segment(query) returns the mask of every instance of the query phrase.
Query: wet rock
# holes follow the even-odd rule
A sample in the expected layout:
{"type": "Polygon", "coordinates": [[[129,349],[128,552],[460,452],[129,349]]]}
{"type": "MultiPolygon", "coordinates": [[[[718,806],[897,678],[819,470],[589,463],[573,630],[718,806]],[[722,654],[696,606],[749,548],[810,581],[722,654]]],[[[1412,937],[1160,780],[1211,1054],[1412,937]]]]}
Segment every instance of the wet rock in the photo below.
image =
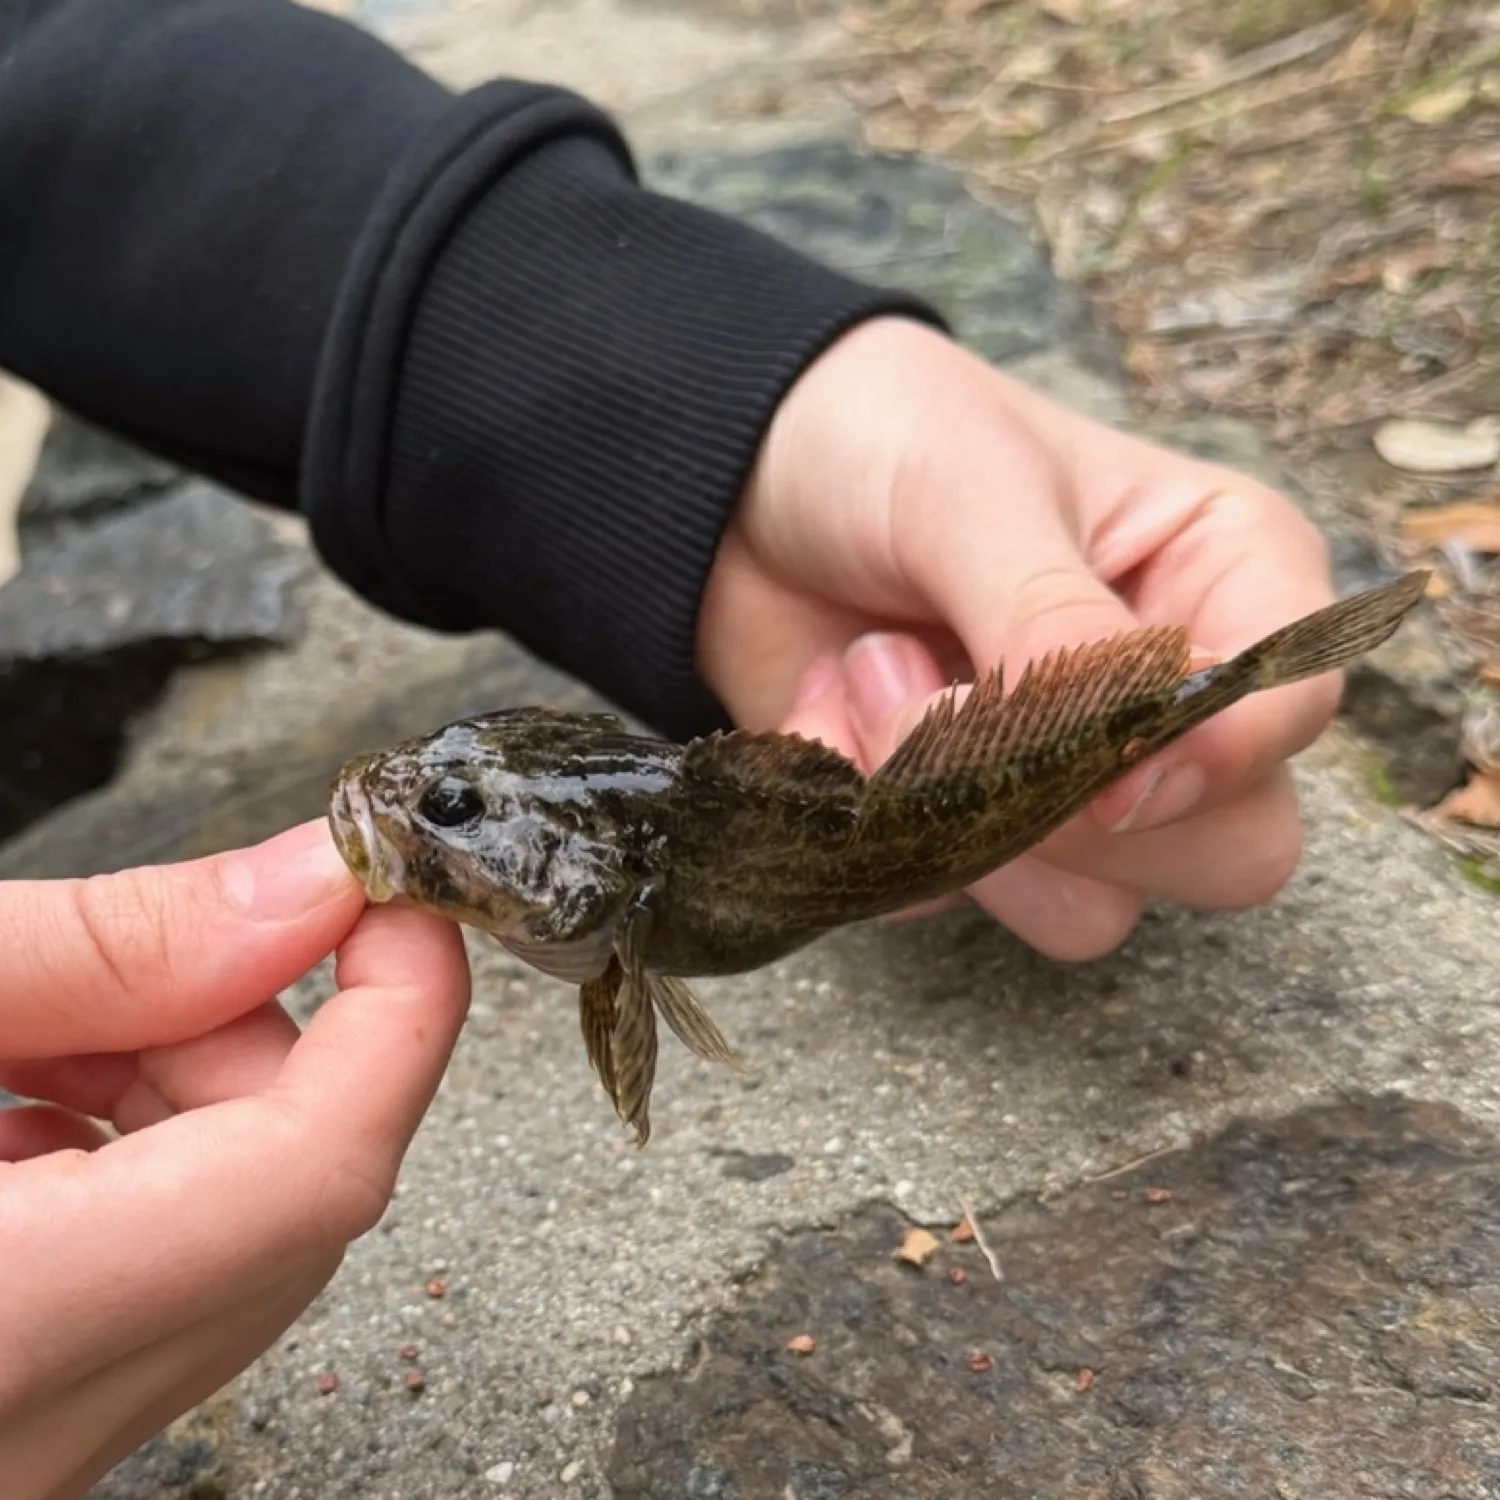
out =
{"type": "Polygon", "coordinates": [[[1500,1273],[1500,1147],[1447,1108],[1388,1096],[1308,1109],[1278,1121],[1237,1123],[1214,1140],[1042,1205],[1029,1201],[980,1221],[1005,1277],[996,1282],[976,1244],[946,1243],[921,1274],[891,1261],[906,1221],[888,1208],[868,1211],[836,1231],[798,1234],[769,1263],[740,1309],[706,1328],[692,1373],[642,1381],[620,1414],[609,1472],[617,1500],[666,1500],[702,1489],[743,1500],[856,1495],[868,1500],[1020,1500],[1038,1494],[1166,1500],[1293,1494],[1339,1500],[1397,1493],[1418,1500],[1482,1500],[1500,1485],[1500,1315],[1491,1292],[1500,1273]],[[812,1357],[784,1355],[786,1339],[802,1330],[817,1339],[812,1357]]]}
{"type": "Polygon", "coordinates": [[[330,780],[341,763],[354,754],[430,730],[438,724],[509,703],[546,701],[560,707],[600,706],[584,690],[526,658],[506,642],[483,638],[463,643],[447,642],[377,681],[329,684],[326,714],[307,730],[270,735],[247,755],[197,768],[190,777],[173,772],[103,787],[58,810],[0,848],[0,878],[75,878],[150,863],[188,859],[255,842],[325,811],[330,780]]]}
{"type": "Polygon", "coordinates": [[[51,808],[107,780],[116,768],[129,723],[156,698],[175,667],[211,652],[292,640],[300,622],[295,586],[311,563],[306,546],[266,518],[212,485],[191,482],[24,553],[22,570],[0,590],[0,721],[7,731],[0,745],[0,839],[13,834],[51,808]]]}
{"type": "Polygon", "coordinates": [[[837,142],[818,142],[761,152],[663,153],[649,163],[646,176],[651,186],[732,215],[841,270],[883,285],[901,286],[929,299],[955,326],[964,341],[989,360],[1004,364],[1065,345],[1079,363],[1119,379],[1120,364],[1112,342],[1094,323],[1079,292],[1055,277],[1028,224],[974,199],[956,173],[938,163],[913,157],[865,156],[837,142]]]}
{"type": "MultiPolygon", "coordinates": [[[[1347,670],[1340,715],[1380,751],[1391,795],[1402,802],[1424,808],[1434,805],[1465,778],[1462,747],[1465,695],[1454,658],[1444,643],[1439,622],[1430,608],[1421,608],[1393,638],[1347,670]]],[[[1365,537],[1342,531],[1329,540],[1334,581],[1342,594],[1393,581],[1400,571],[1384,561],[1365,537]]]]}
{"type": "Polygon", "coordinates": [[[128,509],[182,481],[185,476],[172,465],[66,412],[55,414],[20,506],[17,521],[23,555],[33,550],[60,542],[71,530],[111,512],[128,509]]]}

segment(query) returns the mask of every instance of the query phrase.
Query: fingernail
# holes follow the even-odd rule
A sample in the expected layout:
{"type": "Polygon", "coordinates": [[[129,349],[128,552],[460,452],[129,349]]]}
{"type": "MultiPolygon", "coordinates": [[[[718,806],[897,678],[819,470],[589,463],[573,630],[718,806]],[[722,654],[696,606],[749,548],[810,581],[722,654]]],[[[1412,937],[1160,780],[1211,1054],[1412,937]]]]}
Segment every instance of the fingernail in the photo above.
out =
{"type": "Polygon", "coordinates": [[[251,848],[226,856],[220,879],[228,902],[253,920],[273,922],[290,920],[358,886],[334,845],[325,822],[319,821],[299,826],[251,848]]]}
{"type": "Polygon", "coordinates": [[[804,673],[800,681],[791,707],[794,712],[817,702],[839,686],[842,673],[840,661],[836,655],[830,653],[816,658],[804,673]]]}
{"type": "Polygon", "coordinates": [[[1108,826],[1111,833],[1139,832],[1165,825],[1186,815],[1200,802],[1206,789],[1207,777],[1200,765],[1190,762],[1171,767],[1148,769],[1140,786],[1122,791],[1120,795],[1128,800],[1125,814],[1108,826]]]}
{"type": "Polygon", "coordinates": [[[909,638],[884,634],[869,634],[858,639],[846,649],[843,666],[852,712],[866,731],[876,731],[909,699],[923,694],[921,648],[909,638]]]}

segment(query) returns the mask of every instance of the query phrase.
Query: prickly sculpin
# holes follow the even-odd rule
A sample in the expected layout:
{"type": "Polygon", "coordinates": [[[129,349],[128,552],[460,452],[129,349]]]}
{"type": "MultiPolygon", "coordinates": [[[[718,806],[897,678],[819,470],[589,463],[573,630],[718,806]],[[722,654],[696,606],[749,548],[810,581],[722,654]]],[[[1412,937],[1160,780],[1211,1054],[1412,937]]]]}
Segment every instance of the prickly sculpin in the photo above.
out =
{"type": "Polygon", "coordinates": [[[951,694],[937,702],[889,760],[869,777],[825,745],[775,733],[719,732],[682,745],[632,734],[611,714],[570,715],[535,707],[499,711],[347,763],[334,784],[329,818],[340,851],[374,902],[398,896],[490,934],[533,967],[578,985],[586,1052],[617,1112],[644,1146],[657,1053],[656,1013],[699,1057],[733,1064],[735,1055],[683,980],[744,972],[777,960],[834,928],[889,913],[967,886],[1032,847],[1083,808],[1132,765],[1249,694],[1337,669],[1385,641],[1424,593],[1425,572],[1344,600],[1277,631],[1228,661],[1194,671],[1183,627],[1146,628],[1052,655],[1028,667],[1006,693],[997,667],[958,705],[951,694]]]}

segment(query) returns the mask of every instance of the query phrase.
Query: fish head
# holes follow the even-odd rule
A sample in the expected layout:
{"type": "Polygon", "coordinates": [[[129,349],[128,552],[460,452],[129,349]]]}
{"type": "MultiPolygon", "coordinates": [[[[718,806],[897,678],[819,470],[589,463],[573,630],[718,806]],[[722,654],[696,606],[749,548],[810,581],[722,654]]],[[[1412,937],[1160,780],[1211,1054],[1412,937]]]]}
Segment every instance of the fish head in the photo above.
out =
{"type": "Polygon", "coordinates": [[[330,795],[329,820],[336,846],[373,903],[398,897],[507,941],[566,942],[593,928],[628,895],[617,822],[597,787],[600,742],[608,744],[612,717],[561,715],[548,710],[516,709],[452,723],[430,735],[349,760],[337,774],[330,795]]]}

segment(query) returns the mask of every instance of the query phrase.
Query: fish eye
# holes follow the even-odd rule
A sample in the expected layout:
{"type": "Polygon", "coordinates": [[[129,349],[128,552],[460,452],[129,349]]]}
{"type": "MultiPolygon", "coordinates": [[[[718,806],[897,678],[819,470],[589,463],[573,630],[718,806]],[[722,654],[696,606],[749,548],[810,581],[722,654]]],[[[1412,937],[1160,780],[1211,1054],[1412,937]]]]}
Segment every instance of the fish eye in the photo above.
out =
{"type": "Polygon", "coordinates": [[[446,828],[457,828],[476,820],[485,812],[485,804],[479,791],[471,783],[455,777],[447,777],[434,783],[423,792],[417,810],[424,820],[437,827],[446,828]]]}

